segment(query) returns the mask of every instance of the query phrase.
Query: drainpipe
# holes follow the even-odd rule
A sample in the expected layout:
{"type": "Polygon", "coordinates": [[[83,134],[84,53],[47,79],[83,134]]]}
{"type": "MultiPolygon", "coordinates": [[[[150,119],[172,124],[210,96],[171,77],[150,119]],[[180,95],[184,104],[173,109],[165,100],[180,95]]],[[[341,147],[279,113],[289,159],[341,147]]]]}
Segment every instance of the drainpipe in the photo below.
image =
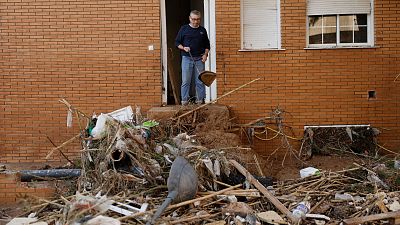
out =
{"type": "Polygon", "coordinates": [[[81,173],[81,169],[50,169],[48,170],[23,170],[19,171],[19,172],[21,176],[21,181],[24,182],[28,182],[34,180],[46,180],[46,178],[65,179],[67,179],[75,177],[79,177],[81,173]]]}

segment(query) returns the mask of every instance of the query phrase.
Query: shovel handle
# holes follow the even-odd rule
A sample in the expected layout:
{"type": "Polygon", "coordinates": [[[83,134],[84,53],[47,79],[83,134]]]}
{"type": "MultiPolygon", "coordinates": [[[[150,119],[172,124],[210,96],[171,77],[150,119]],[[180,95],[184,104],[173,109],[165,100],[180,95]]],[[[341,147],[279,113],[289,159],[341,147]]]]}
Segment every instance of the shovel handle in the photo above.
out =
{"type": "Polygon", "coordinates": [[[192,55],[190,51],[188,52],[191,58],[196,69],[198,73],[199,75],[200,73],[200,72],[196,64],[192,55]]]}

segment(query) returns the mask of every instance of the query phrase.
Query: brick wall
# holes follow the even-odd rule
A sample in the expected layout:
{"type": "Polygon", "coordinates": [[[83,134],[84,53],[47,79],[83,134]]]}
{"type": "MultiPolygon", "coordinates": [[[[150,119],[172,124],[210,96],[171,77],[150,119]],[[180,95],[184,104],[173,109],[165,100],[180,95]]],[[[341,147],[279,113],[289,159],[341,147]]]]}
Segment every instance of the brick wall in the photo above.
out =
{"type": "Polygon", "coordinates": [[[0,172],[0,207],[3,206],[10,207],[10,204],[15,203],[22,201],[27,201],[38,200],[32,196],[35,196],[41,198],[50,198],[54,196],[55,190],[55,184],[50,182],[34,182],[30,183],[24,182],[20,182],[19,174],[12,172],[0,172]]]}
{"type": "MultiPolygon", "coordinates": [[[[240,0],[216,0],[217,40],[216,46],[217,58],[218,86],[219,95],[260,76],[260,81],[225,98],[221,102],[231,106],[237,116],[247,122],[267,115],[274,108],[278,106],[286,111],[285,124],[293,127],[295,135],[302,137],[303,125],[365,124],[370,124],[381,129],[380,143],[394,150],[398,150],[400,142],[399,135],[399,112],[400,81],[394,82],[396,75],[400,73],[400,3],[395,0],[375,0],[375,42],[376,48],[360,49],[352,49],[312,50],[304,49],[306,45],[306,0],[289,0],[281,1],[281,19],[282,51],[240,52],[240,0]],[[376,90],[377,98],[373,100],[368,100],[368,90],[376,90]]],[[[267,153],[277,147],[269,142],[260,142],[255,144],[260,152],[267,153]]],[[[299,143],[293,143],[299,148],[299,143]]]]}
{"type": "MultiPolygon", "coordinates": [[[[0,86],[0,127],[0,156],[2,162],[29,162],[42,161],[52,146],[44,135],[48,135],[57,145],[77,134],[78,125],[75,119],[73,130],[65,128],[66,108],[56,100],[64,97],[85,113],[90,114],[95,110],[99,112],[108,112],[129,104],[141,106],[143,111],[161,104],[160,29],[158,0],[110,1],[90,1],[0,0],[0,86]],[[155,51],[148,51],[148,45],[154,45],[155,51]]],[[[400,70],[400,6],[397,0],[375,0],[375,43],[377,48],[359,49],[306,50],[306,0],[281,0],[282,40],[283,51],[239,52],[240,46],[240,0],[216,0],[218,95],[222,94],[257,77],[262,77],[260,81],[225,98],[220,102],[230,106],[241,121],[248,121],[264,116],[278,105],[287,112],[285,123],[293,127],[296,136],[301,136],[304,125],[355,124],[370,124],[382,129],[381,143],[393,149],[399,147],[399,83],[392,82],[400,70]],[[368,101],[367,90],[377,90],[377,99],[368,101]]],[[[80,148],[77,144],[64,150],[69,157],[77,156],[80,148]]],[[[266,153],[274,147],[266,142],[262,142],[257,145],[259,151],[266,153]]],[[[53,160],[61,159],[59,154],[54,154],[53,160]]]]}
{"type": "MultiPolygon", "coordinates": [[[[54,0],[0,0],[0,87],[0,154],[1,162],[30,162],[43,161],[52,146],[45,136],[46,134],[58,145],[77,134],[78,123],[74,121],[74,129],[66,129],[66,107],[57,101],[64,97],[82,111],[90,115],[95,109],[98,113],[112,111],[127,105],[140,106],[144,110],[161,104],[160,34],[159,11],[159,0],[112,1],[54,0]],[[154,51],[148,51],[148,45],[154,45],[154,51]]],[[[70,157],[74,157],[81,148],[76,145],[63,150],[70,157]]],[[[55,154],[54,159],[60,159],[59,154],[55,154]]]]}

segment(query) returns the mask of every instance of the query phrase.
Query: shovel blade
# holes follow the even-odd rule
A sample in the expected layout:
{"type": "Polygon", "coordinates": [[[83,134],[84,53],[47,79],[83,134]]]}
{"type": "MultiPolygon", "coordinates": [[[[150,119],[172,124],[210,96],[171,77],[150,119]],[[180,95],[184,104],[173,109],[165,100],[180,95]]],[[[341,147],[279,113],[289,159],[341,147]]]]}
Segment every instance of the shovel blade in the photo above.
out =
{"type": "Polygon", "coordinates": [[[208,87],[213,83],[216,78],[216,73],[209,71],[204,71],[199,74],[199,80],[201,81],[208,87]]]}

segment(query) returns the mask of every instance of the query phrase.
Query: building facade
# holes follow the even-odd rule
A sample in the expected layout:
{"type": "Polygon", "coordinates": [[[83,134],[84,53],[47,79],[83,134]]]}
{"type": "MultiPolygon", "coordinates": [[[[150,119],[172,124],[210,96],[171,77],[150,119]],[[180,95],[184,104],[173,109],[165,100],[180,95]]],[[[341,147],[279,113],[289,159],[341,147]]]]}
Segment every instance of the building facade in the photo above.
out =
{"type": "MultiPolygon", "coordinates": [[[[395,0],[361,0],[354,3],[342,0],[329,1],[325,0],[233,0],[175,1],[154,0],[112,1],[108,0],[90,1],[0,0],[0,80],[1,84],[0,113],[0,157],[2,163],[42,162],[52,147],[48,137],[58,145],[76,135],[79,126],[75,119],[73,129],[66,128],[66,107],[57,100],[65,98],[76,107],[87,114],[113,111],[126,105],[139,106],[145,111],[152,107],[170,104],[171,87],[167,73],[172,74],[168,67],[179,69],[175,64],[179,62],[176,51],[170,43],[180,25],[187,23],[188,12],[194,8],[200,9],[204,16],[204,26],[208,29],[213,48],[207,67],[218,74],[217,82],[208,91],[208,101],[212,100],[235,88],[256,78],[260,80],[220,100],[219,103],[228,105],[240,121],[247,122],[265,116],[277,106],[286,111],[285,124],[291,126],[295,136],[302,137],[304,125],[368,124],[381,129],[380,143],[396,151],[400,143],[399,133],[399,82],[395,80],[400,71],[400,3],[395,0]],[[168,63],[168,49],[175,53],[173,63],[168,63]]],[[[256,145],[258,152],[268,154],[273,148],[269,142],[261,142],[256,145]]],[[[80,148],[77,144],[64,149],[67,155],[73,157],[79,155],[80,148]]],[[[56,153],[50,160],[63,160],[56,153]]]]}

